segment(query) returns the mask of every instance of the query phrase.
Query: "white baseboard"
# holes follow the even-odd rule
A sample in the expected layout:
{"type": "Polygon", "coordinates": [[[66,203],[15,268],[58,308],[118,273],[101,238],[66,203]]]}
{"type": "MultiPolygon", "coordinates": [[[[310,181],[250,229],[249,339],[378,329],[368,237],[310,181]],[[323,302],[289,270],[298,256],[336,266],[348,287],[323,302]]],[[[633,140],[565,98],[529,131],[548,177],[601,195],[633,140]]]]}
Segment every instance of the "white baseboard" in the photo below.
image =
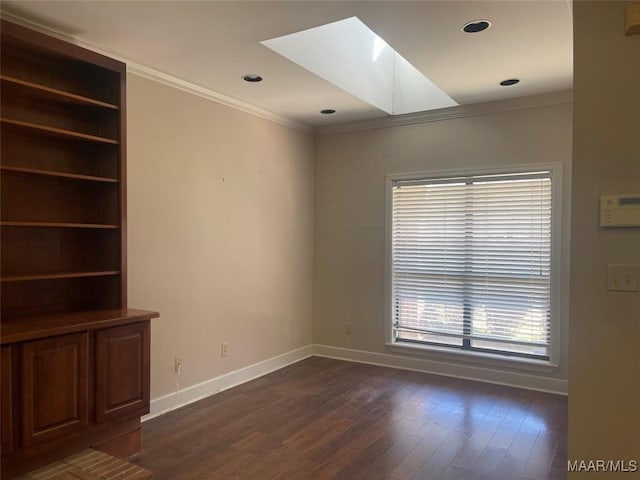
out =
{"type": "Polygon", "coordinates": [[[307,345],[248,366],[213,378],[181,390],[177,393],[168,394],[151,400],[150,405],[150,413],[141,418],[142,422],[146,421],[163,414],[219,392],[247,382],[312,356],[313,346],[307,345]]]}
{"type": "Polygon", "coordinates": [[[313,344],[313,355],[342,360],[434,374],[453,377],[547,392],[557,394],[567,395],[568,389],[567,380],[515,372],[506,372],[502,370],[453,363],[399,355],[387,354],[323,345],[313,344]]]}
{"type": "Polygon", "coordinates": [[[522,388],[566,395],[568,390],[566,380],[489,368],[471,366],[399,355],[387,354],[316,344],[305,346],[219,376],[170,394],[151,400],[150,413],[142,417],[143,422],[201,399],[265,375],[312,356],[316,356],[434,374],[522,388]]]}

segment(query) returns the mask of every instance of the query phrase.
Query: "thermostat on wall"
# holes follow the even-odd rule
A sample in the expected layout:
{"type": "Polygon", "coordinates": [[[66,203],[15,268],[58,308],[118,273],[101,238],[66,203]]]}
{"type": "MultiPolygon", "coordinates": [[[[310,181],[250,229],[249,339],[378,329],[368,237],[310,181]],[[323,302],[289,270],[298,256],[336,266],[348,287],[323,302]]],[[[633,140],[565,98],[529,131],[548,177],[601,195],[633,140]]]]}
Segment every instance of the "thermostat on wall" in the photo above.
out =
{"type": "Polygon", "coordinates": [[[640,194],[631,194],[627,195],[605,195],[600,197],[600,226],[605,227],[636,227],[640,226],[640,194]]]}

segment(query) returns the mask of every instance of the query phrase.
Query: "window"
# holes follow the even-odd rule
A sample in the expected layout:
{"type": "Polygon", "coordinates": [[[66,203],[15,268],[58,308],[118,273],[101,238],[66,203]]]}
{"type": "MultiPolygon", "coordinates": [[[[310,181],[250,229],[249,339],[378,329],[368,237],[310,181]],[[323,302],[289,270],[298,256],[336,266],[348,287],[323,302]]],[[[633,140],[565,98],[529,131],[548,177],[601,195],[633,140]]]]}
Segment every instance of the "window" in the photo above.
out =
{"type": "Polygon", "coordinates": [[[393,345],[434,346],[460,350],[523,357],[549,361],[553,350],[552,306],[553,276],[552,260],[557,261],[552,245],[553,224],[554,168],[536,170],[470,175],[393,177],[389,179],[390,221],[389,275],[390,279],[390,337],[393,345]]]}

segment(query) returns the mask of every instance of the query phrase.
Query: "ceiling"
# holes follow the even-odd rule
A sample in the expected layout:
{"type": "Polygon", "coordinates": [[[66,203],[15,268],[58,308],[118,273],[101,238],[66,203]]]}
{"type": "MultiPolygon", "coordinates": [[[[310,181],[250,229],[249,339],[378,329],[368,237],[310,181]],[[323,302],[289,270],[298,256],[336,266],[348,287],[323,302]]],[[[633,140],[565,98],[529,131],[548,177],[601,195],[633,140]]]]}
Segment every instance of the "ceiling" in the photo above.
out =
{"type": "Polygon", "coordinates": [[[316,126],[388,116],[384,112],[334,86],[262,45],[261,41],[356,16],[460,105],[465,105],[571,89],[573,72],[572,57],[572,20],[570,0],[540,1],[341,1],[60,1],[2,0],[2,10],[10,15],[40,25],[127,60],[236,99],[300,123],[316,126]],[[478,34],[466,34],[460,30],[464,24],[475,19],[489,19],[493,27],[478,34]],[[265,79],[259,83],[247,83],[240,78],[246,73],[257,73],[265,79]],[[522,82],[512,87],[500,87],[499,81],[518,77],[522,82]],[[326,108],[336,109],[335,115],[323,115],[318,112],[326,108]]]}

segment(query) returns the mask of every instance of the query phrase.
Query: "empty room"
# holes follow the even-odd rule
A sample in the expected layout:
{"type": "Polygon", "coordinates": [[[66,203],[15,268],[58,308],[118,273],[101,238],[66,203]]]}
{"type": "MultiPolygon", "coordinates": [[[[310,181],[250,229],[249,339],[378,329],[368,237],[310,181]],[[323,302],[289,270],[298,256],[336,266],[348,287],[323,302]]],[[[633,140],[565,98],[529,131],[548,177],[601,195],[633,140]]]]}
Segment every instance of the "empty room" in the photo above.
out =
{"type": "Polygon", "coordinates": [[[1,478],[46,480],[321,480],[487,480],[640,479],[640,1],[377,1],[5,0],[1,2],[1,319],[1,478]]]}

